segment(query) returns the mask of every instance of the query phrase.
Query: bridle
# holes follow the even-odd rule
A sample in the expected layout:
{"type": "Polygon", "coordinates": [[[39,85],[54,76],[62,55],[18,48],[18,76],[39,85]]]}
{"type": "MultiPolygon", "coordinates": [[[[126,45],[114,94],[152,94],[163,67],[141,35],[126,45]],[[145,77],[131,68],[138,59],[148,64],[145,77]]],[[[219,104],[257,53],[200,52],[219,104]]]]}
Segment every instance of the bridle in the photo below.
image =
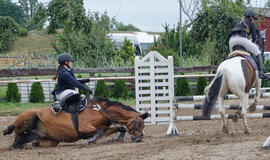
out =
{"type": "MultiPolygon", "coordinates": [[[[120,123],[118,119],[113,116],[111,112],[106,109],[110,106],[106,106],[104,107],[100,107],[99,112],[104,116],[106,120],[110,122],[116,127],[119,127],[115,125],[118,124],[120,124],[121,127],[126,128],[126,132],[128,132],[130,134],[132,141],[139,139],[137,138],[142,138],[144,134],[143,135],[143,131],[142,131],[137,127],[140,126],[142,122],[140,121],[143,121],[139,119],[139,114],[137,114],[135,118],[130,122],[132,123],[130,123],[125,126],[121,123],[120,123]],[[140,133],[139,135],[135,136],[134,137],[134,133],[137,131],[141,132],[140,133]],[[110,120],[107,115],[106,116],[106,112],[111,118],[110,120]],[[128,127],[130,126],[132,125],[131,129],[129,131],[128,127]]],[[[99,105],[97,104],[93,101],[93,100],[89,100],[94,104],[92,105],[99,105]]]]}
{"type": "Polygon", "coordinates": [[[132,125],[132,126],[129,132],[128,129],[127,131],[130,135],[133,141],[134,140],[135,140],[139,138],[142,138],[144,134],[143,135],[143,131],[142,131],[137,127],[142,124],[138,121],[141,119],[138,119],[139,115],[137,115],[130,124],[126,125],[127,129],[130,125],[132,125]],[[139,131],[141,134],[137,136],[135,136],[131,133],[135,133],[135,131],[139,131]]]}

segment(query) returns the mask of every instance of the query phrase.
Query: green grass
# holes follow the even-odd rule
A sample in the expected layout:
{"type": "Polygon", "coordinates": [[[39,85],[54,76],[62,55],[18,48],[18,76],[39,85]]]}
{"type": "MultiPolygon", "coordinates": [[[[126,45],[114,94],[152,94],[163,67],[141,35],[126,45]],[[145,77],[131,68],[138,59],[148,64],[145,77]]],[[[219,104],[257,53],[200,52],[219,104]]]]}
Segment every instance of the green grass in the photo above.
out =
{"type": "Polygon", "coordinates": [[[50,107],[51,105],[51,103],[13,103],[5,102],[1,102],[0,105],[0,115],[15,115],[20,113],[26,110],[38,108],[50,107]]]}
{"type": "Polygon", "coordinates": [[[5,97],[7,88],[7,86],[0,86],[0,98],[1,98],[5,97]]]}
{"type": "Polygon", "coordinates": [[[51,45],[51,42],[55,42],[56,40],[56,36],[54,35],[48,35],[45,30],[38,31],[34,30],[35,31],[30,31],[26,37],[18,37],[16,41],[15,40],[15,44],[11,50],[0,54],[3,55],[26,55],[35,53],[36,54],[49,54],[54,51],[54,50],[51,45]]]}
{"type": "MultiPolygon", "coordinates": [[[[26,110],[39,108],[50,107],[52,103],[48,102],[44,103],[17,103],[1,102],[0,105],[0,115],[16,115],[26,110]]],[[[117,101],[122,103],[126,105],[134,107],[136,102],[135,103],[135,99],[130,99],[126,100],[120,99],[119,100],[113,99],[109,99],[112,101],[117,101]]]]}

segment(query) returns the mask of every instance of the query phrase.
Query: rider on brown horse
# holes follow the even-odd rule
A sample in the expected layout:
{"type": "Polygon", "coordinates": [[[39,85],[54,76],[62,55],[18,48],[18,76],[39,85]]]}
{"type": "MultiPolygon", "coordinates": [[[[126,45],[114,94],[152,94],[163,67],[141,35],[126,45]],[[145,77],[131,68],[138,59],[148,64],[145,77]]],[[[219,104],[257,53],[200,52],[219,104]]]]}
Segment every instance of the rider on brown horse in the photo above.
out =
{"type": "MultiPolygon", "coordinates": [[[[74,89],[76,88],[89,92],[91,95],[92,93],[92,91],[82,84],[90,81],[89,79],[77,80],[76,79],[73,72],[72,67],[73,69],[72,62],[72,57],[71,55],[66,53],[63,53],[58,56],[58,61],[59,65],[56,76],[52,79],[56,80],[57,78],[57,89],[55,90],[55,94],[58,101],[63,101],[68,98],[74,95],[79,95],[78,91],[74,89]]],[[[61,110],[60,105],[55,105],[52,107],[52,111],[56,114],[61,110]]]]}

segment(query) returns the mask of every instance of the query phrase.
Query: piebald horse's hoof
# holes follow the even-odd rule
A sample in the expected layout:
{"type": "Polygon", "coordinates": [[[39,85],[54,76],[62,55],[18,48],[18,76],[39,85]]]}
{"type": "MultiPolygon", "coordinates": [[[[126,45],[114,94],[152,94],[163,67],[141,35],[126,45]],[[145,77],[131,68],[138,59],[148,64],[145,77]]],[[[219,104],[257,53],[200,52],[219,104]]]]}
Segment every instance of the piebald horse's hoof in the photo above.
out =
{"type": "Polygon", "coordinates": [[[250,111],[248,112],[252,112],[251,113],[256,111],[256,106],[257,105],[254,104],[250,105],[248,109],[250,111]]]}
{"type": "Polygon", "coordinates": [[[232,115],[232,121],[236,123],[237,121],[238,123],[239,117],[240,117],[238,113],[234,113],[236,114],[232,115]]]}
{"type": "Polygon", "coordinates": [[[250,134],[250,129],[249,128],[245,128],[244,133],[246,134],[250,134]]]}
{"type": "Polygon", "coordinates": [[[223,127],[222,129],[223,133],[228,134],[229,134],[229,132],[228,127],[223,127]]]}

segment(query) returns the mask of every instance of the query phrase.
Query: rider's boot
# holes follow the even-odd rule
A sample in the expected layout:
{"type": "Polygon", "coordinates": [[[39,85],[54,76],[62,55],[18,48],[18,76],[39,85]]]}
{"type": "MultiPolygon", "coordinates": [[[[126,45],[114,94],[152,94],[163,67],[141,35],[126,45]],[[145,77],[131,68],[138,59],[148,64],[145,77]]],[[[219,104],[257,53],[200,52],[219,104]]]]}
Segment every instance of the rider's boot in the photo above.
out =
{"type": "Polygon", "coordinates": [[[259,55],[257,55],[258,63],[259,76],[260,78],[264,78],[266,80],[270,78],[270,76],[264,73],[263,66],[263,62],[261,54],[259,55]]]}

